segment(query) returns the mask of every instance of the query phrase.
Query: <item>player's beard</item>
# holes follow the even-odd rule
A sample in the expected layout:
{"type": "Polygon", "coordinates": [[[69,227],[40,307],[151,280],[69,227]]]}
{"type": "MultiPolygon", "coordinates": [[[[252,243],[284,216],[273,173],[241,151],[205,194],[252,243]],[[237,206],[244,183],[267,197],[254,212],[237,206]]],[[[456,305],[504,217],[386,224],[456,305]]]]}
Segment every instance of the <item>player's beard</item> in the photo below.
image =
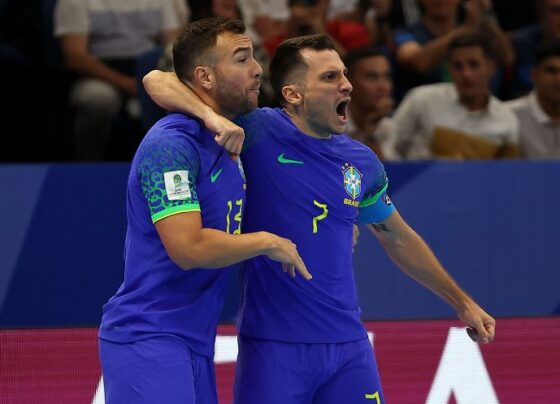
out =
{"type": "Polygon", "coordinates": [[[328,138],[332,135],[339,135],[345,132],[346,128],[346,125],[340,125],[333,121],[337,120],[336,114],[332,109],[330,104],[319,99],[306,103],[306,115],[305,119],[312,130],[322,138],[328,138]]]}
{"type": "Polygon", "coordinates": [[[222,110],[230,113],[233,115],[240,115],[251,111],[257,107],[257,105],[253,105],[249,98],[249,94],[245,93],[243,88],[239,86],[239,84],[229,79],[221,71],[216,70],[217,85],[216,92],[216,98],[222,110]]]}

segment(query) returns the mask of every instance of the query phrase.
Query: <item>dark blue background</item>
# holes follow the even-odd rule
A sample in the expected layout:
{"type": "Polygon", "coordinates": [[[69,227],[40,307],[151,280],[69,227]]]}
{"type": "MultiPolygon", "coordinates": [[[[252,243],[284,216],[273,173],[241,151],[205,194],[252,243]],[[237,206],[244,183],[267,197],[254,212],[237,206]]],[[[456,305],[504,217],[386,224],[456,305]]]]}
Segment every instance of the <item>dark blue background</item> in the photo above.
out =
{"type": "MultiPolygon", "coordinates": [[[[518,162],[459,163],[442,162],[387,164],[391,196],[401,214],[427,241],[447,268],[464,288],[495,316],[540,316],[560,313],[560,162],[518,162]]],[[[122,249],[126,225],[125,201],[128,164],[100,164],[0,165],[0,327],[17,327],[97,325],[100,319],[101,307],[122,281],[123,268],[122,249]]],[[[453,317],[453,312],[440,300],[400,272],[387,257],[369,231],[363,228],[355,258],[355,270],[364,319],[408,319],[453,317]]],[[[235,277],[233,277],[228,300],[222,317],[223,321],[233,321],[236,312],[238,296],[235,277]]]]}

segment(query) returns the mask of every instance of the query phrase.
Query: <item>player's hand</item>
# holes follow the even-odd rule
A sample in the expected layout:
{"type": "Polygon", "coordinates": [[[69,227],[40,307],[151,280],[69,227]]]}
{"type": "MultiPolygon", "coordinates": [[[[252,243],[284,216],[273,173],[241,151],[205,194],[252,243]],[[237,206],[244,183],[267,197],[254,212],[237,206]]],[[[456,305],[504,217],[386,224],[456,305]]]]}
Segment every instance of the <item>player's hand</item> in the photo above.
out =
{"type": "Polygon", "coordinates": [[[244,130],[226,118],[218,115],[214,115],[211,120],[205,121],[205,124],[208,129],[215,134],[215,141],[230,153],[238,156],[241,152],[245,136],[244,130]]]}
{"type": "Polygon", "coordinates": [[[352,252],[356,251],[355,250],[355,248],[358,242],[358,240],[360,233],[359,227],[355,224],[353,226],[353,233],[352,252]]]}
{"type": "Polygon", "coordinates": [[[496,323],[495,319],[488,314],[483,310],[474,302],[461,312],[458,313],[459,318],[468,326],[467,331],[468,335],[473,341],[481,343],[488,343],[494,340],[496,323]]]}
{"type": "Polygon", "coordinates": [[[297,246],[289,240],[278,236],[273,235],[274,239],[273,240],[272,246],[269,250],[266,255],[271,259],[282,263],[282,270],[287,273],[292,277],[296,277],[296,271],[307,280],[312,279],[312,275],[308,271],[304,263],[297,250],[297,246]]]}

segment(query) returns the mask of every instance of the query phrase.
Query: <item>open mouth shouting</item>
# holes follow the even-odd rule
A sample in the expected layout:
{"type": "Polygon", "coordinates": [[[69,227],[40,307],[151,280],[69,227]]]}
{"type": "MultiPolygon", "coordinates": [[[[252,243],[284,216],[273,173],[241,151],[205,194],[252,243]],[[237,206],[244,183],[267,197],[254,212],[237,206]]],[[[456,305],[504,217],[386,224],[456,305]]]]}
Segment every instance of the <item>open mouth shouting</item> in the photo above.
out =
{"type": "Polygon", "coordinates": [[[340,122],[344,124],[348,123],[347,122],[347,108],[350,101],[350,97],[349,97],[342,100],[337,104],[336,109],[336,113],[340,122]]]}

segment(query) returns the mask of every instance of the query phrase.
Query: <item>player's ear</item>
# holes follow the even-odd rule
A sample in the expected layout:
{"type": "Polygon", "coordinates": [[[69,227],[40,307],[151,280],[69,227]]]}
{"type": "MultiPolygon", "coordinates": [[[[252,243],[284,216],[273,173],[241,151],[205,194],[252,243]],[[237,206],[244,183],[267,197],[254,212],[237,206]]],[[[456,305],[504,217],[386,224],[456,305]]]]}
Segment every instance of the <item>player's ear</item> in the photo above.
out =
{"type": "Polygon", "coordinates": [[[298,86],[291,84],[293,85],[288,85],[283,87],[282,90],[282,95],[285,101],[290,104],[294,106],[299,106],[303,101],[303,96],[299,90],[298,86]]]}
{"type": "Polygon", "coordinates": [[[194,81],[198,82],[201,86],[208,90],[212,89],[214,85],[214,76],[213,71],[210,67],[206,66],[197,66],[194,71],[194,81]]]}

